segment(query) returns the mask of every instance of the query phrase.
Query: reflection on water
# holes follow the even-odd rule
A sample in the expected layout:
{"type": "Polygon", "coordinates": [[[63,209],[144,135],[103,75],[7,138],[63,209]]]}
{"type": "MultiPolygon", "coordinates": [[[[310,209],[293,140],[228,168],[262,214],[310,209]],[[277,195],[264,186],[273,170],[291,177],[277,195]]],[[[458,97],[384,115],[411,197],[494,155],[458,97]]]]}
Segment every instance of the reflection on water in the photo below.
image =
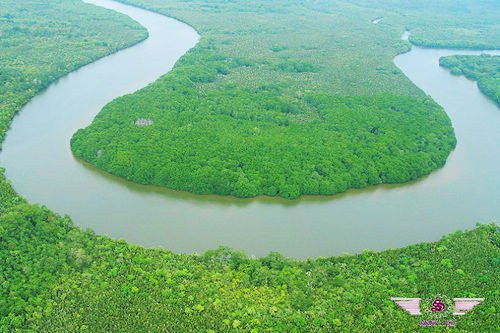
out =
{"type": "Polygon", "coordinates": [[[345,197],[351,198],[357,196],[362,195],[382,189],[388,190],[395,189],[424,181],[429,176],[425,176],[413,181],[408,182],[404,184],[383,184],[361,189],[352,189],[334,196],[306,195],[294,200],[289,200],[279,197],[260,196],[252,198],[239,198],[230,196],[214,195],[195,195],[187,191],[174,190],[159,186],[151,185],[142,185],[111,174],[83,160],[77,160],[90,173],[92,173],[113,185],[121,186],[132,192],[143,193],[152,193],[177,200],[191,201],[195,203],[211,203],[220,205],[245,206],[255,202],[265,204],[291,206],[299,205],[305,202],[330,202],[332,199],[339,200],[345,197]]]}
{"type": "Polygon", "coordinates": [[[156,187],[134,184],[107,174],[73,158],[68,141],[77,129],[88,125],[105,104],[115,98],[143,87],[171,69],[177,59],[198,42],[198,34],[189,26],[159,15],[106,0],[92,0],[92,2],[127,14],[149,29],[150,38],[143,43],[88,65],[60,80],[32,100],[15,119],[4,143],[0,161],[16,190],[31,202],[41,203],[58,212],[70,215],[76,224],[94,229],[98,233],[150,247],[162,247],[181,252],[200,252],[223,245],[243,250],[252,255],[264,255],[273,250],[296,258],[337,255],[346,252],[355,253],[367,248],[377,250],[423,241],[435,241],[442,235],[460,228],[471,228],[478,221],[490,222],[500,216],[500,175],[497,170],[500,163],[500,110],[479,92],[475,83],[460,77],[454,77],[436,65],[440,56],[452,54],[478,54],[474,52],[413,48],[412,52],[396,57],[395,62],[411,80],[443,106],[452,120],[458,139],[457,148],[450,156],[445,167],[417,181],[404,185],[386,185],[351,191],[332,197],[308,197],[293,201],[273,198],[239,199],[214,196],[198,196],[156,187]]]}

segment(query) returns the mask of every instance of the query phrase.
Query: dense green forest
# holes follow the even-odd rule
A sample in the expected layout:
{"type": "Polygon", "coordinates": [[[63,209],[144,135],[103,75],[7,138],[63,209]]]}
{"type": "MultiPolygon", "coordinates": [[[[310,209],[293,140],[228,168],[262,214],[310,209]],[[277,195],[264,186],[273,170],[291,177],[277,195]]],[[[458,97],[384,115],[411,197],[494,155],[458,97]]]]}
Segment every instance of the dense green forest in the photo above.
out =
{"type": "MultiPolygon", "coordinates": [[[[410,40],[414,45],[436,48],[472,49],[500,49],[500,23],[498,19],[500,12],[497,0],[420,0],[416,1],[396,0],[385,1],[379,0],[357,0],[352,2],[366,7],[380,14],[383,19],[379,24],[392,24],[392,20],[404,25],[411,33],[410,40]]],[[[323,0],[324,5],[328,6],[329,0],[323,0]]]]}
{"type": "Polygon", "coordinates": [[[500,327],[498,319],[500,271],[500,234],[497,225],[483,225],[470,232],[456,232],[435,243],[426,243],[378,253],[368,252],[359,255],[301,261],[286,259],[275,253],[259,259],[253,259],[224,248],[208,252],[201,256],[176,254],[171,252],[133,246],[72,227],[69,219],[57,216],[43,208],[21,204],[0,216],[0,285],[0,332],[268,332],[410,332],[419,330],[419,317],[413,317],[389,300],[391,296],[414,297],[431,297],[439,293],[452,297],[485,297],[485,301],[466,316],[457,318],[456,332],[497,332],[500,327]]]}
{"type": "MultiPolygon", "coordinates": [[[[139,25],[127,17],[93,6],[89,6],[78,0],[26,0],[21,2],[13,0],[0,0],[0,145],[4,138],[13,117],[32,97],[47,87],[50,83],[76,69],[99,58],[140,41],[147,37],[147,32],[139,25]]],[[[52,259],[44,249],[57,235],[46,234],[46,238],[40,238],[35,242],[27,245],[35,250],[29,257],[23,256],[18,257],[17,249],[11,247],[23,240],[23,235],[16,233],[21,224],[14,221],[10,226],[3,222],[3,217],[15,206],[26,202],[16,194],[0,168],[0,249],[0,332],[6,332],[27,331],[26,315],[45,304],[47,299],[40,298],[38,290],[51,291],[51,269],[44,271],[44,263],[50,264],[52,259]],[[12,266],[11,263],[22,257],[23,266],[12,266]],[[25,285],[25,278],[33,278],[31,286],[25,285]],[[15,232],[8,237],[4,232],[10,228],[15,232]],[[41,275],[30,274],[29,269],[37,270],[41,275]]],[[[32,223],[29,233],[33,232],[35,227],[32,223]]]]}
{"type": "Polygon", "coordinates": [[[399,38],[405,29],[411,29],[413,42],[428,45],[430,40],[449,39],[449,46],[494,47],[500,44],[497,34],[492,33],[497,24],[492,15],[499,10],[489,2],[479,5],[471,1],[463,1],[466,11],[455,12],[456,2],[444,1],[416,6],[397,1],[386,4],[367,0],[360,4],[343,1],[204,1],[122,0],[137,5],[179,18],[198,29],[202,37],[199,45],[180,60],[172,71],[155,83],[136,93],[118,99],[107,105],[90,126],[76,133],[72,141],[72,149],[76,156],[111,173],[139,183],[159,185],[200,194],[215,194],[249,197],[260,195],[296,198],[302,195],[327,195],[383,183],[400,183],[413,180],[442,166],[456,142],[450,121],[442,109],[415,87],[392,63],[394,56],[409,49],[409,44],[399,38]],[[438,31],[462,31],[474,28],[476,32],[473,39],[461,32],[462,40],[437,35],[438,31]],[[147,119],[150,126],[136,126],[139,119],[147,119]],[[377,25],[371,23],[374,17],[384,17],[377,25]]]}
{"type": "Polygon", "coordinates": [[[485,54],[478,56],[450,56],[440,58],[440,65],[450,70],[453,75],[463,75],[470,79],[476,80],[479,88],[483,93],[493,99],[500,107],[500,56],[493,56],[485,54]]]}
{"type": "MultiPolygon", "coordinates": [[[[239,332],[408,332],[419,330],[419,318],[410,316],[388,299],[392,296],[423,297],[444,294],[450,297],[486,297],[485,301],[466,316],[457,319],[456,332],[497,332],[500,328],[498,323],[500,263],[500,234],[497,225],[482,225],[471,231],[454,233],[435,243],[426,243],[378,253],[368,252],[358,255],[295,261],[273,254],[257,260],[223,248],[200,255],[183,255],[156,249],[146,249],[97,235],[72,226],[70,218],[58,216],[45,208],[29,204],[16,194],[0,170],[0,332],[239,332]]],[[[2,140],[13,116],[30,98],[60,76],[97,58],[143,39],[146,33],[126,17],[86,5],[77,0],[30,0],[21,2],[0,0],[0,71],[2,78],[0,101],[0,140],[2,140]]],[[[287,73],[292,67],[315,72],[317,67],[295,63],[275,66],[279,71],[287,73]]],[[[328,104],[333,97],[314,93],[306,100],[313,105],[328,104]]],[[[341,97],[341,103],[365,106],[369,97],[341,97]]],[[[409,96],[408,101],[419,100],[435,108],[435,104],[422,96],[417,98],[409,96]]],[[[396,98],[389,94],[379,97],[381,103],[396,98]]],[[[281,46],[271,52],[285,52],[281,46]]]]}

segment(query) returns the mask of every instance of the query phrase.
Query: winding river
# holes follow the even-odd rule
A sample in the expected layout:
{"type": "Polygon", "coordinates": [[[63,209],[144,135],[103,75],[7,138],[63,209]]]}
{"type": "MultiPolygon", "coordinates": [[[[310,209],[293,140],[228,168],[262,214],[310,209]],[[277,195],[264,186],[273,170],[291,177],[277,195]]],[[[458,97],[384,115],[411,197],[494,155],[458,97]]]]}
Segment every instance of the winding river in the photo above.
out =
{"type": "Polygon", "coordinates": [[[400,186],[379,186],[327,198],[305,198],[295,201],[265,198],[249,200],[192,195],[154,187],[137,185],[109,175],[74,159],[69,146],[70,137],[77,129],[88,125],[104,105],[116,97],[132,92],[152,82],[172,68],[178,58],[197,43],[199,36],[191,27],[167,17],[107,0],[89,0],[88,2],[118,11],[130,16],[148,29],[151,36],[146,41],[77,70],[53,84],[29,103],[15,119],[3,145],[0,162],[17,191],[31,202],[40,203],[60,213],[69,214],[77,225],[94,229],[98,233],[149,247],[160,247],[186,253],[199,252],[225,245],[258,256],[277,250],[287,256],[299,258],[337,255],[345,252],[356,253],[366,249],[379,250],[424,241],[433,241],[456,229],[473,227],[477,221],[490,222],[500,217],[500,110],[477,89],[476,83],[461,77],[454,77],[437,65],[439,57],[454,54],[477,54],[481,52],[413,48],[411,52],[398,56],[394,62],[412,81],[443,106],[452,120],[458,139],[457,149],[451,154],[445,167],[418,181],[400,186]]]}

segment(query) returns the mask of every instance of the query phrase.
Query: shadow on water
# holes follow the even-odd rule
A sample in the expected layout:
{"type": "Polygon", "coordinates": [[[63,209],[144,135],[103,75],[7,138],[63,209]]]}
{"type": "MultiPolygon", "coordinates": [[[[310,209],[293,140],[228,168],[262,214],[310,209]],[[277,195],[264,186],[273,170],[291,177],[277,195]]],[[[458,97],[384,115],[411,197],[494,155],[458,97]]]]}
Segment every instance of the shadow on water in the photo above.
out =
{"type": "MultiPolygon", "coordinates": [[[[244,207],[256,202],[269,205],[296,206],[305,203],[317,203],[330,202],[377,192],[378,191],[388,190],[402,188],[423,182],[430,176],[426,175],[414,180],[401,184],[383,184],[375,185],[360,189],[350,189],[344,192],[329,196],[323,195],[304,195],[299,198],[290,200],[281,197],[263,196],[259,196],[251,198],[240,198],[232,196],[198,194],[194,194],[188,191],[175,190],[159,186],[151,185],[139,184],[112,174],[97,167],[87,162],[74,157],[76,162],[82,165],[88,172],[92,173],[110,183],[125,188],[129,191],[141,194],[148,194],[152,193],[169,198],[191,202],[215,204],[226,206],[231,206],[244,207]]],[[[433,172],[440,172],[440,169],[433,172]]]]}

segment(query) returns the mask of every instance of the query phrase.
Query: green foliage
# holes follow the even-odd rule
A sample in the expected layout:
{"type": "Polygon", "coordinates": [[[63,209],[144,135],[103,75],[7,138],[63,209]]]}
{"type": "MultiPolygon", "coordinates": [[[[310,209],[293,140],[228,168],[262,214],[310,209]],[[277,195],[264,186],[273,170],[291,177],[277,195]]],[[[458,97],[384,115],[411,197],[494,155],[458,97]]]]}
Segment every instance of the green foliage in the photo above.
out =
{"type": "Polygon", "coordinates": [[[426,98],[386,95],[367,97],[341,97],[310,93],[301,97],[300,104],[314,111],[315,118],[304,119],[298,104],[288,104],[280,97],[276,97],[276,90],[252,90],[228,86],[225,90],[210,91],[202,99],[194,86],[185,84],[191,71],[176,70],[156,84],[134,95],[119,99],[107,106],[90,127],[77,133],[71,141],[75,155],[113,173],[141,183],[161,185],[202,194],[213,193],[243,197],[251,197],[261,194],[294,198],[302,194],[334,194],[352,188],[359,188],[382,183],[397,183],[414,179],[443,165],[455,142],[448,118],[432,100],[426,98]],[[136,126],[135,120],[141,118],[153,119],[155,124],[145,127],[136,126]]]}
{"type": "MultiPolygon", "coordinates": [[[[13,116],[34,96],[55,80],[88,63],[146,38],[147,32],[131,19],[76,0],[28,0],[24,1],[0,0],[0,142],[2,142],[13,116]]],[[[4,176],[4,171],[0,168],[0,332],[25,331],[26,322],[48,313],[47,294],[51,293],[58,276],[67,270],[68,265],[82,265],[86,263],[80,249],[75,249],[72,257],[60,251],[66,247],[59,242],[71,228],[69,220],[56,217],[45,209],[26,205],[24,199],[18,196],[4,176]]]]}
{"type": "MultiPolygon", "coordinates": [[[[224,1],[213,3],[200,0],[188,1],[128,0],[124,1],[180,18],[196,27],[203,34],[200,44],[180,60],[172,72],[139,92],[118,99],[107,105],[91,126],[76,133],[72,140],[72,148],[76,156],[114,174],[142,184],[153,184],[200,194],[215,194],[249,197],[260,195],[279,196],[292,199],[304,194],[328,195],[382,183],[401,183],[416,179],[442,166],[455,144],[451,123],[442,109],[426,97],[392,64],[393,57],[408,46],[398,38],[407,25],[416,25],[416,18],[424,18],[432,9],[450,7],[451,3],[424,6],[387,4],[365,1],[358,5],[345,2],[273,1],[224,1]],[[136,119],[151,119],[155,124],[145,127],[135,126],[136,119]],[[371,24],[375,7],[377,16],[385,19],[377,25],[371,24]]],[[[471,14],[464,14],[446,23],[455,27],[478,17],[478,12],[471,9],[471,14]]],[[[445,9],[433,22],[450,18],[445,9]]],[[[489,35],[480,34],[476,39],[484,42],[489,35]]],[[[489,27],[494,23],[487,21],[485,25],[489,27]]]]}
{"type": "Polygon", "coordinates": [[[274,52],[280,52],[288,49],[288,47],[284,45],[275,45],[271,47],[271,50],[274,52]]]}
{"type": "Polygon", "coordinates": [[[443,294],[449,297],[483,297],[487,300],[475,308],[472,313],[458,320],[456,331],[491,332],[498,325],[494,310],[500,306],[498,297],[499,269],[493,262],[500,254],[500,249],[495,242],[500,232],[497,225],[483,225],[469,232],[456,232],[435,243],[426,243],[378,253],[367,251],[360,255],[297,261],[274,254],[256,260],[226,248],[210,251],[201,256],[176,254],[166,251],[133,246],[72,227],[68,219],[59,217],[42,208],[22,204],[0,217],[0,257],[2,261],[0,268],[0,332],[123,332],[251,332],[379,332],[405,332],[418,330],[419,322],[390,301],[389,297],[431,297],[435,294],[443,294]]]}
{"type": "MultiPolygon", "coordinates": [[[[2,170],[0,179],[0,332],[273,332],[406,332],[418,330],[418,321],[389,301],[390,296],[424,297],[439,293],[452,297],[485,297],[486,301],[474,309],[473,313],[458,319],[458,332],[498,332],[500,235],[497,225],[484,225],[467,232],[456,232],[435,243],[414,245],[402,249],[333,258],[299,261],[287,259],[275,253],[256,260],[226,248],[210,251],[201,256],[176,254],[163,250],[145,249],[75,228],[67,217],[61,217],[42,207],[25,204],[4,178],[2,170]]],[[[0,139],[2,139],[13,115],[35,94],[68,71],[144,37],[136,25],[124,17],[70,0],[58,1],[32,0],[20,2],[0,0],[1,39],[0,76],[0,139]],[[51,29],[57,30],[57,36],[51,36],[51,29]]],[[[331,96],[320,89],[304,93],[290,104],[289,95],[282,94],[289,86],[278,83],[254,86],[229,85],[227,91],[210,91],[205,102],[222,102],[229,96],[239,103],[249,103],[267,118],[259,120],[260,113],[237,112],[224,114],[205,105],[207,118],[227,117],[245,122],[262,122],[274,130],[297,127],[309,122],[326,123],[339,112],[359,120],[363,125],[355,128],[346,120],[335,125],[333,132],[354,129],[367,144],[391,134],[391,129],[382,124],[387,120],[394,121],[405,113],[421,113],[439,123],[446,119],[434,103],[417,93],[402,98],[379,91],[371,96],[355,97],[331,96]],[[317,116],[305,116],[304,107],[317,116]]],[[[217,85],[220,78],[239,71],[253,70],[262,64],[243,55],[228,58],[206,53],[202,49],[193,51],[194,56],[185,58],[159,96],[185,95],[186,99],[177,98],[175,107],[168,107],[190,117],[194,114],[192,99],[200,85],[217,85]],[[203,67],[196,59],[205,56],[201,61],[212,65],[203,67]]],[[[436,145],[441,138],[430,135],[421,142],[415,140],[414,150],[436,145]]],[[[428,162],[430,167],[447,157],[446,145],[455,143],[451,141],[432,154],[438,158],[428,162]]],[[[278,3],[274,6],[254,8],[259,15],[263,12],[279,13],[287,9],[278,3]]],[[[208,12],[222,10],[225,1],[213,1],[202,9],[208,12]]],[[[319,164],[311,178],[323,177],[330,170],[319,164]]],[[[238,178],[248,193],[255,193],[254,184],[238,178]]],[[[164,106],[161,99],[150,110],[164,106]]],[[[163,123],[155,119],[155,123],[144,130],[163,123]]],[[[296,187],[287,193],[298,193],[296,187]]],[[[301,50],[314,50],[308,45],[301,50]]],[[[368,174],[377,179],[377,172],[368,174]]],[[[197,4],[186,0],[187,5],[197,4]]]]}
{"type": "Polygon", "coordinates": [[[113,13],[109,13],[101,8],[85,4],[77,0],[27,0],[22,2],[14,0],[0,0],[0,48],[1,52],[0,63],[0,142],[2,141],[14,114],[35,95],[47,87],[50,83],[83,65],[137,42],[147,37],[147,32],[129,18],[113,13]]]}
{"type": "Polygon", "coordinates": [[[0,215],[0,257],[2,261],[0,268],[0,319],[0,332],[11,332],[15,329],[23,328],[27,320],[41,317],[47,309],[46,298],[50,295],[59,275],[68,270],[67,255],[64,250],[67,245],[60,242],[67,238],[70,227],[69,220],[56,217],[46,209],[22,204],[4,214],[0,215]]]}
{"type": "Polygon", "coordinates": [[[496,104],[500,106],[500,56],[493,56],[485,54],[478,56],[450,56],[440,58],[440,65],[450,70],[453,75],[463,75],[470,79],[476,80],[481,91],[495,101],[496,104]]]}
{"type": "Polygon", "coordinates": [[[0,168],[0,214],[17,205],[24,202],[23,198],[18,197],[14,190],[11,186],[9,182],[5,180],[4,174],[4,170],[0,168]]]}
{"type": "MultiPolygon", "coordinates": [[[[396,22],[404,24],[405,28],[411,32],[410,40],[414,45],[437,48],[474,49],[500,49],[500,43],[500,22],[498,18],[500,14],[500,7],[497,0],[420,0],[416,1],[396,0],[355,0],[356,4],[370,8],[385,18],[378,25],[390,25],[396,22]]],[[[328,4],[328,0],[324,0],[322,3],[328,4]]]]}
{"type": "Polygon", "coordinates": [[[276,67],[279,71],[297,73],[313,72],[317,72],[319,71],[317,67],[313,64],[303,61],[298,61],[286,60],[286,61],[279,63],[276,67]]]}

